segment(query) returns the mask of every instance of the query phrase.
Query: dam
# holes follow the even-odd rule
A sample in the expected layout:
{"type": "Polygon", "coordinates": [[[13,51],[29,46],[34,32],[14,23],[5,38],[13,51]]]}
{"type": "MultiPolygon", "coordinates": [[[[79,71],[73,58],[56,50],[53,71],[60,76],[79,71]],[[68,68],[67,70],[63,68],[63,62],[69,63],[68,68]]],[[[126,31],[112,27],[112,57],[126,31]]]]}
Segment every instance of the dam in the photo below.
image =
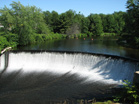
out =
{"type": "Polygon", "coordinates": [[[122,87],[122,83],[126,80],[133,82],[134,72],[138,70],[138,61],[136,60],[115,56],[106,55],[81,52],[59,51],[54,51],[56,52],[50,51],[11,51],[3,53],[0,57],[0,103],[6,102],[5,104],[11,101],[14,103],[18,101],[22,101],[35,102],[37,98],[40,101],[44,101],[44,102],[55,99],[61,100],[63,99],[67,99],[93,97],[98,98],[102,97],[103,98],[112,96],[112,91],[113,89],[122,87]]]}

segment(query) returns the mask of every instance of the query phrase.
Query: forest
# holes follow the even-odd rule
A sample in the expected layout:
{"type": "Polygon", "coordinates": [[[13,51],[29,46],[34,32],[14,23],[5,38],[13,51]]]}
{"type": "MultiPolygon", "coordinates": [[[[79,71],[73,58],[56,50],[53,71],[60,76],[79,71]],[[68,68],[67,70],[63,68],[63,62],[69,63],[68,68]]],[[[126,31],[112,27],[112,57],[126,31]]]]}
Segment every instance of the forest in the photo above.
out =
{"type": "Polygon", "coordinates": [[[0,23],[3,27],[0,28],[0,51],[6,47],[10,46],[11,47],[16,47],[20,45],[25,45],[32,44],[38,42],[44,42],[48,40],[54,39],[73,38],[78,37],[82,37],[91,36],[89,37],[98,36],[120,36],[118,42],[121,43],[125,41],[127,45],[133,48],[139,48],[139,16],[139,1],[137,0],[136,1],[132,0],[127,0],[126,6],[127,10],[126,12],[118,11],[120,12],[115,12],[112,14],[95,14],[91,13],[89,16],[85,17],[84,15],[73,10],[69,10],[64,13],[59,14],[55,11],[49,12],[51,11],[42,11],[41,9],[34,6],[25,6],[23,5],[19,2],[13,2],[10,4],[11,8],[7,8],[6,5],[4,8],[0,9],[0,23]]]}

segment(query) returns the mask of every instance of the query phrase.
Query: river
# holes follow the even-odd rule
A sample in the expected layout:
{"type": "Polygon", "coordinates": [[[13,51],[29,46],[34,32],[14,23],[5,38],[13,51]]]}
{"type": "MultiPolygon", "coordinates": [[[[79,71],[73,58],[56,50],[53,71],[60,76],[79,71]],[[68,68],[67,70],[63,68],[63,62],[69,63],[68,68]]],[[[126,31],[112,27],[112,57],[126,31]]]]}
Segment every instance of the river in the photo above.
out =
{"type": "Polygon", "coordinates": [[[117,37],[93,37],[93,41],[91,38],[82,39],[84,38],[80,39],[72,39],[56,40],[51,40],[46,42],[40,43],[38,43],[22,47],[18,47],[17,50],[51,50],[56,51],[54,50],[59,51],[78,51],[83,52],[98,53],[103,54],[114,55],[118,56],[131,58],[135,59],[139,59],[139,49],[136,49],[128,48],[118,45],[116,41],[119,38],[117,37]]]}

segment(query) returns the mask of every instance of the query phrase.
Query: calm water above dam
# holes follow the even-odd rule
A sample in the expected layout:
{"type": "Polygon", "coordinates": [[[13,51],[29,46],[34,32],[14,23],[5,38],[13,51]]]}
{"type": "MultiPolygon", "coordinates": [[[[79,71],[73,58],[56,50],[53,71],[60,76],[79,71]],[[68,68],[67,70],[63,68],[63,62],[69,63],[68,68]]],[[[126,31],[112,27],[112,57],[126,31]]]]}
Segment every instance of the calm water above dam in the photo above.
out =
{"type": "Polygon", "coordinates": [[[83,39],[68,39],[62,40],[48,41],[44,43],[39,43],[27,46],[22,47],[18,47],[18,50],[42,50],[40,49],[45,50],[50,50],[67,51],[75,51],[86,52],[97,53],[104,54],[115,55],[119,56],[132,58],[137,59],[139,59],[139,49],[135,49],[127,48],[121,46],[116,43],[117,38],[116,37],[110,38],[112,37],[94,37],[92,41],[91,38],[86,38],[85,40],[83,39]]]}

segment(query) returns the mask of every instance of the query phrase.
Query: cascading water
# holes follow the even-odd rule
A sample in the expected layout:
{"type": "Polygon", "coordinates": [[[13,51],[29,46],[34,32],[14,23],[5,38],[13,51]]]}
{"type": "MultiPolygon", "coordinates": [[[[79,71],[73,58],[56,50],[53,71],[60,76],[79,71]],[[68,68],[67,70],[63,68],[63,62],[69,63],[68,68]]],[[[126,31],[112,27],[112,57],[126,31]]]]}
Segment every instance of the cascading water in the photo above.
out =
{"type": "Polygon", "coordinates": [[[1,55],[1,64],[0,69],[1,73],[0,85],[1,83],[0,90],[0,99],[9,98],[9,96],[12,96],[11,99],[16,97],[19,100],[24,100],[19,97],[23,97],[26,99],[37,99],[35,98],[42,99],[55,99],[59,98],[63,99],[75,97],[80,98],[85,97],[85,95],[90,95],[93,97],[101,96],[102,97],[109,95],[108,92],[111,88],[114,88],[119,86],[123,80],[128,80],[132,82],[135,70],[138,70],[138,64],[132,61],[120,58],[114,58],[102,55],[95,55],[86,53],[54,52],[14,52],[9,52],[8,60],[5,59],[5,54],[1,55]],[[6,62],[8,65],[6,66],[6,62]],[[34,94],[38,93],[38,95],[34,94]]]}

